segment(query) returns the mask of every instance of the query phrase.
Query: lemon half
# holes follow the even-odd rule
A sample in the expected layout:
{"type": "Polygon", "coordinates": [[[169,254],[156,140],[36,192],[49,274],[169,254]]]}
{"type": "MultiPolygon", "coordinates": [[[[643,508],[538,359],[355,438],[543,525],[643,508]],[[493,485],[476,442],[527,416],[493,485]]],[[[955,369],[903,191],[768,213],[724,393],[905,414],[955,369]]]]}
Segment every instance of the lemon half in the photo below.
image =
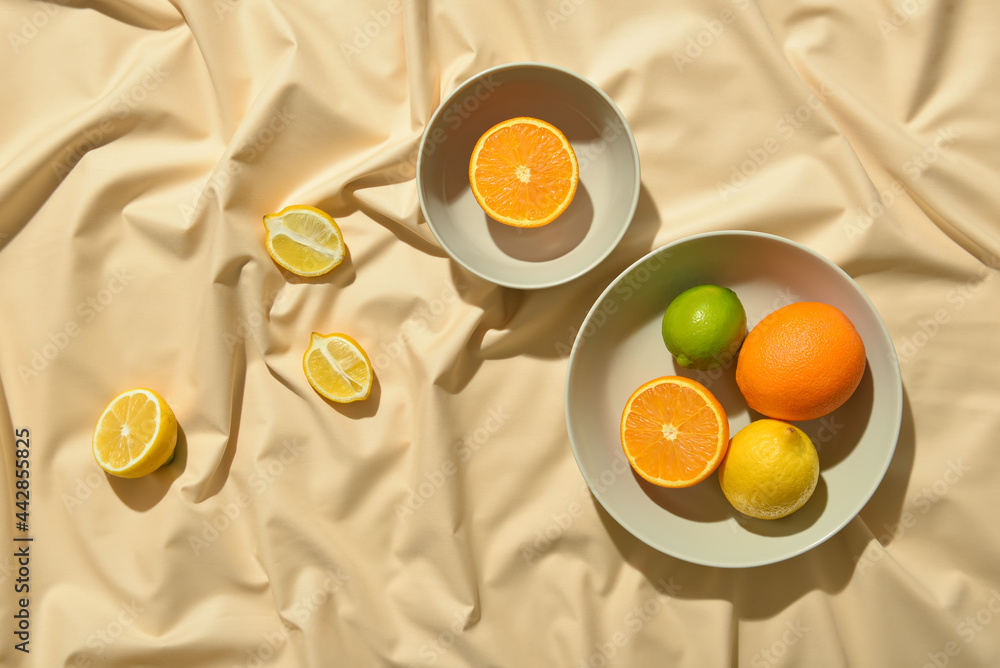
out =
{"type": "Polygon", "coordinates": [[[115,476],[126,478],[138,478],[159,468],[172,459],[177,441],[178,429],[175,415],[162,397],[152,390],[141,388],[123,392],[114,398],[99,418],[92,440],[92,448],[95,459],[102,469],[115,476]]]}
{"type": "Polygon", "coordinates": [[[327,273],[344,260],[346,248],[341,231],[334,219],[324,212],[308,205],[292,205],[277,213],[264,216],[264,223],[266,230],[266,248],[272,259],[279,265],[299,276],[312,277],[327,273]]]}
{"type": "Polygon", "coordinates": [[[360,344],[348,335],[339,333],[323,335],[314,332],[311,337],[310,344],[303,358],[303,370],[310,384],[321,396],[338,403],[348,403],[366,399],[371,391],[374,375],[370,360],[360,344]]]}

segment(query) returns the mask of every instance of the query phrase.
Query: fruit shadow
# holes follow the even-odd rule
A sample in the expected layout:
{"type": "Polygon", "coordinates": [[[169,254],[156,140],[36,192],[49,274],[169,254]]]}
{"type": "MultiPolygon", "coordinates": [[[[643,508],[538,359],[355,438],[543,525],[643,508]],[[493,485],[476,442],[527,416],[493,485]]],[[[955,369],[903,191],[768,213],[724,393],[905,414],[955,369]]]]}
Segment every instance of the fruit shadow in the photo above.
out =
{"type": "Polygon", "coordinates": [[[821,472],[816,488],[807,502],[797,511],[785,517],[772,520],[757,519],[738,513],[733,513],[733,519],[739,526],[748,531],[759,535],[773,537],[794,535],[812,526],[822,515],[826,508],[828,500],[828,489],[821,472]]]}
{"type": "Polygon", "coordinates": [[[771,520],[758,519],[744,515],[735,510],[723,493],[716,473],[712,474],[709,478],[691,487],[678,489],[661,488],[646,481],[633,472],[634,477],[642,490],[654,503],[672,514],[690,521],[706,523],[733,522],[743,529],[759,535],[772,536],[791,536],[808,529],[822,516],[828,501],[827,486],[821,474],[814,493],[802,508],[787,517],[771,520]]]}
{"type": "Polygon", "coordinates": [[[594,217],[593,203],[585,185],[581,180],[571,204],[561,215],[549,224],[535,228],[518,228],[498,222],[487,214],[484,214],[490,236],[498,248],[509,257],[528,262],[546,262],[562,257],[578,246],[584,240],[592,225],[594,217]]]}
{"type": "Polygon", "coordinates": [[[914,464],[916,446],[914,417],[906,389],[904,384],[902,411],[899,436],[894,454],[881,483],[859,514],[867,528],[868,539],[858,552],[859,559],[867,548],[869,542],[877,540],[886,547],[903,534],[897,530],[892,530],[894,526],[898,529],[914,464]]]}
{"type": "Polygon", "coordinates": [[[475,275],[455,262],[451,262],[452,281],[459,295],[465,303],[481,308],[487,313],[500,312],[508,319],[501,322],[485,322],[470,336],[469,351],[480,353],[464,358],[444,375],[449,379],[445,387],[451,391],[459,389],[469,382],[484,358],[481,350],[483,338],[489,329],[503,328],[509,331],[500,343],[492,344],[489,357],[504,359],[525,355],[542,359],[567,358],[588,312],[611,280],[652,249],[662,223],[656,205],[645,185],[641,185],[637,209],[622,241],[604,260],[590,271],[572,281],[541,290],[522,290],[496,285],[475,275]]]}
{"type": "MultiPolygon", "coordinates": [[[[842,591],[852,579],[855,561],[840,543],[830,540],[790,559],[762,566],[742,568],[720,568],[692,563],[660,552],[644,543],[626,530],[593,498],[595,509],[615,547],[627,563],[642,574],[654,590],[661,590],[664,582],[675,585],[673,596],[679,599],[697,601],[730,601],[737,620],[754,620],[773,619],[813,591],[820,590],[833,594],[842,591]]],[[[753,529],[779,536],[799,530],[794,524],[794,518],[801,513],[821,513],[820,505],[825,499],[825,486],[821,481],[813,498],[795,514],[778,520],[758,520],[741,515],[731,508],[727,511],[734,532],[753,529]],[[815,501],[814,511],[808,508],[815,501]]],[[[713,487],[718,495],[715,504],[726,503],[716,480],[710,479],[700,484],[713,487]]],[[[808,515],[800,515],[798,521],[809,521],[808,515]]],[[[690,512],[696,519],[698,512],[690,512]]]]}
{"type": "Polygon", "coordinates": [[[664,488],[650,483],[637,474],[633,470],[632,474],[636,482],[645,494],[656,504],[673,515],[695,522],[710,523],[725,521],[736,512],[722,493],[716,474],[712,474],[708,479],[688,488],[664,488]]]}
{"type": "Polygon", "coordinates": [[[323,397],[317,393],[316,395],[322,398],[324,402],[346,417],[355,420],[370,418],[375,416],[379,408],[381,397],[381,386],[377,375],[373,375],[372,386],[369,395],[365,400],[348,403],[341,403],[332,401],[323,397]]]}
{"type": "MultiPolygon", "coordinates": [[[[842,406],[828,415],[820,418],[796,423],[811,439],[818,452],[821,470],[829,469],[841,462],[855,449],[862,439],[868,427],[871,418],[874,401],[874,383],[870,368],[867,366],[860,382],[852,397],[842,406]]],[[[753,419],[759,419],[756,413],[753,419]]]]}
{"type": "Polygon", "coordinates": [[[313,284],[332,285],[339,288],[345,288],[355,282],[357,274],[349,248],[345,248],[345,256],[342,262],[328,272],[319,276],[311,277],[299,276],[281,267],[281,271],[286,282],[290,284],[313,284]]]}
{"type": "MultiPolygon", "coordinates": [[[[878,540],[885,546],[900,535],[884,528],[897,526],[901,517],[915,457],[915,430],[912,410],[904,385],[901,427],[894,455],[882,483],[855,519],[829,539],[799,555],[773,564],[744,568],[718,568],[691,563],[662,553],[646,544],[622,527],[591,494],[591,500],[612,542],[624,560],[643,575],[654,589],[662,587],[663,581],[679,585],[674,596],[680,599],[705,601],[724,600],[731,602],[737,620],[759,620],[772,619],[784,613],[798,601],[816,590],[836,595],[863,572],[856,572],[856,567],[875,535],[884,530],[886,534],[878,540]]],[[[696,521],[710,521],[719,515],[720,503],[726,503],[715,478],[714,491],[710,486],[698,494],[664,496],[670,512],[684,513],[696,521]],[[710,504],[706,510],[698,509],[697,504],[703,500],[710,504]]],[[[820,502],[810,508],[814,501],[821,502],[827,493],[825,483],[821,483],[808,503],[788,520],[801,512],[806,522],[810,513],[821,511],[820,502]]],[[[726,511],[743,529],[752,530],[750,522],[742,523],[743,517],[731,509],[726,511]]],[[[764,525],[768,531],[780,530],[780,524],[764,525]]],[[[711,479],[700,484],[711,484],[711,479]]]]}
{"type": "Polygon", "coordinates": [[[109,485],[119,499],[133,510],[147,512],[163,499],[172,484],[185,471],[187,459],[187,439],[183,428],[178,425],[178,436],[172,460],[151,473],[136,479],[126,479],[105,472],[109,485]]]}
{"type": "Polygon", "coordinates": [[[735,379],[736,357],[724,365],[708,371],[689,369],[681,366],[672,358],[673,374],[697,381],[710,391],[720,403],[725,411],[730,422],[730,438],[738,430],[733,425],[738,425],[745,421],[748,410],[746,403],[735,379]]]}

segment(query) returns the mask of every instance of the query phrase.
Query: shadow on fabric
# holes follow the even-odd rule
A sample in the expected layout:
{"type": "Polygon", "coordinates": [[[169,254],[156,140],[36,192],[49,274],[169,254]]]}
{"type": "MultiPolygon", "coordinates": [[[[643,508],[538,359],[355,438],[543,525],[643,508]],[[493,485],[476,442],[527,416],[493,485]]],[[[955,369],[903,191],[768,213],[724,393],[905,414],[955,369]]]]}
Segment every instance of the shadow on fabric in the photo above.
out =
{"type": "Polygon", "coordinates": [[[186,467],[187,457],[187,437],[182,427],[178,424],[178,437],[173,461],[151,473],[138,479],[126,479],[105,473],[110,486],[119,499],[131,509],[141,512],[146,512],[158,504],[165,496],[171,486],[183,473],[186,467]]]}
{"type": "Polygon", "coordinates": [[[482,309],[482,315],[475,329],[470,333],[463,352],[435,380],[435,384],[452,393],[460,392],[476,374],[483,361],[523,356],[547,359],[568,358],[577,332],[593,304],[604,290],[622,271],[651,250],[661,223],[657,208],[645,185],[641,185],[636,211],[624,237],[612,253],[585,275],[561,285],[539,290],[522,290],[503,287],[476,276],[453,261],[451,265],[452,281],[456,292],[464,302],[482,309]]]}
{"type": "Polygon", "coordinates": [[[740,620],[761,620],[776,617],[814,590],[834,594],[843,590],[852,579],[866,575],[858,566],[875,535],[884,546],[901,535],[890,528],[904,526],[899,523],[915,456],[914,422],[908,398],[904,387],[901,430],[894,455],[883,481],[859,515],[839,532],[811,550],[785,561],[758,567],[732,569],[709,567],[687,562],[659,552],[632,535],[608,514],[592,494],[591,500],[617,550],[631,566],[642,572],[653,588],[659,590],[663,581],[675,584],[671,595],[681,599],[700,600],[727,600],[732,603],[735,617],[740,620]]]}

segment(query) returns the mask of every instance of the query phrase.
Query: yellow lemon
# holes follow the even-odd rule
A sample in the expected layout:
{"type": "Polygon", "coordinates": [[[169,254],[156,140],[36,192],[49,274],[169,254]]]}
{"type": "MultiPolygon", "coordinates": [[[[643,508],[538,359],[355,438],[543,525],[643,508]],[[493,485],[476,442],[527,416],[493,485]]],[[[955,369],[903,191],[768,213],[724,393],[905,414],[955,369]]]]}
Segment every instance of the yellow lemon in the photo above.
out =
{"type": "Polygon", "coordinates": [[[731,440],[725,458],[717,470],[723,493],[732,505],[743,514],[760,519],[776,519],[789,515],[803,506],[813,494],[819,479],[819,461],[816,448],[807,435],[794,425],[773,419],[760,419],[740,430],[731,440]]]}
{"type": "Polygon", "coordinates": [[[345,334],[321,335],[313,332],[309,346],[303,358],[303,368],[308,381],[317,393],[333,402],[348,403],[365,399],[369,396],[372,386],[374,374],[369,358],[357,341],[345,334]]]}
{"type": "Polygon", "coordinates": [[[115,476],[126,478],[138,478],[151,472],[172,460],[178,436],[177,422],[173,412],[162,397],[152,390],[142,388],[123,392],[114,398],[99,418],[92,440],[92,448],[95,459],[102,469],[115,476]]]}
{"type": "Polygon", "coordinates": [[[295,274],[306,277],[312,277],[324,274],[340,264],[345,256],[346,246],[340,229],[336,222],[325,212],[307,205],[292,205],[277,213],[264,216],[264,224],[267,232],[266,247],[269,254],[276,263],[295,274]]]}

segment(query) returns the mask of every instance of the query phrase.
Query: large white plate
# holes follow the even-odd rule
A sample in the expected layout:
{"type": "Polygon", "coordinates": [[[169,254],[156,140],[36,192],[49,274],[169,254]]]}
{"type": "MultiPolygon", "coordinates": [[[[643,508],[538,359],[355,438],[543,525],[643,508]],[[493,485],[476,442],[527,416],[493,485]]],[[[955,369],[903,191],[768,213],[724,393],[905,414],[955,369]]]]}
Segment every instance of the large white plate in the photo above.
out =
{"type": "Polygon", "coordinates": [[[902,384],[892,340],[872,303],[852,279],[833,263],[803,246],[779,236],[732,230],[688,237],[655,250],[626,270],[607,288],[588,313],[571,352],[566,387],[566,419],[574,456],[591,490],[610,515],[635,536],[660,551],[694,563],[724,567],[747,567],[774,563],[802,553],[829,538],[855,517],[880,484],[895,450],[902,415],[902,384]],[[676,365],[663,343],[660,331],[662,315],[672,299],[687,288],[707,282],[735,289],[746,310],[750,328],[778,307],[797,301],[819,301],[838,307],[853,321],[865,344],[869,364],[859,388],[846,404],[827,417],[796,424],[809,434],[819,450],[821,469],[819,486],[810,501],[796,513],[780,520],[758,520],[741,515],[726,502],[715,474],[692,488],[672,490],[655,487],[632,472],[622,451],[619,434],[621,412],[630,394],[644,382],[667,374],[692,377],[706,385],[726,408],[732,434],[761,416],[749,410],[734,381],[735,366],[709,372],[690,371],[676,365]]]}

